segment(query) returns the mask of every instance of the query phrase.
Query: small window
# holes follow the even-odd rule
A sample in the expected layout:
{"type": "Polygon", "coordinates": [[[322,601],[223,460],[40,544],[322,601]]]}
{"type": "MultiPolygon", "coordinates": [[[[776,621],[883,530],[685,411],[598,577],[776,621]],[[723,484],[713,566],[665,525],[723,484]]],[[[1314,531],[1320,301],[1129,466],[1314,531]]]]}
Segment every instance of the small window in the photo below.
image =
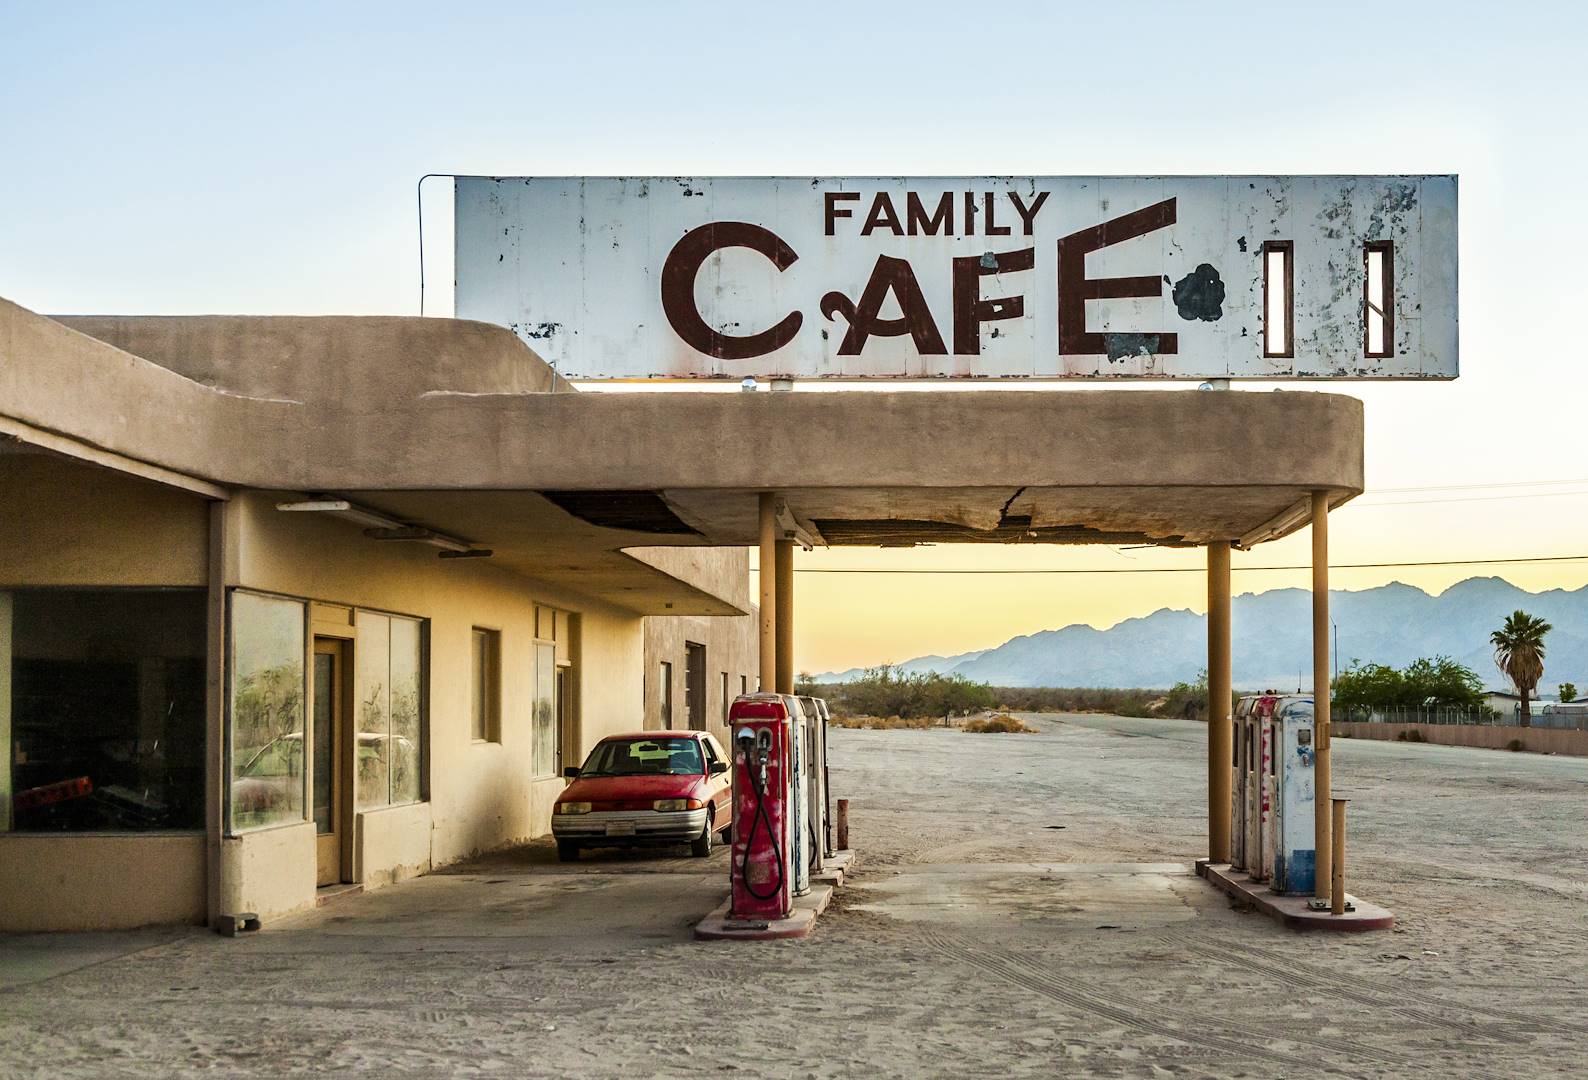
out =
{"type": "Polygon", "coordinates": [[[722,718],[726,721],[731,703],[730,690],[730,676],[728,672],[721,672],[721,706],[722,718]]]}
{"type": "Polygon", "coordinates": [[[1263,309],[1263,356],[1281,358],[1294,356],[1293,330],[1294,308],[1293,241],[1266,241],[1262,247],[1264,300],[1263,309]]]}
{"type": "Polygon", "coordinates": [[[476,741],[500,742],[500,634],[497,630],[474,628],[472,633],[471,722],[471,736],[476,741]]]}
{"type": "Polygon", "coordinates": [[[744,674],[741,674],[740,679],[740,695],[747,695],[749,692],[748,676],[744,674]]]}
{"type": "Polygon", "coordinates": [[[1364,351],[1367,358],[1386,358],[1394,356],[1394,285],[1393,246],[1391,241],[1377,241],[1366,245],[1364,249],[1365,282],[1364,289],[1364,351]]]}
{"type": "Polygon", "coordinates": [[[661,727],[670,730],[672,726],[672,703],[673,699],[672,686],[672,663],[663,660],[660,664],[660,692],[659,696],[661,727]]]}

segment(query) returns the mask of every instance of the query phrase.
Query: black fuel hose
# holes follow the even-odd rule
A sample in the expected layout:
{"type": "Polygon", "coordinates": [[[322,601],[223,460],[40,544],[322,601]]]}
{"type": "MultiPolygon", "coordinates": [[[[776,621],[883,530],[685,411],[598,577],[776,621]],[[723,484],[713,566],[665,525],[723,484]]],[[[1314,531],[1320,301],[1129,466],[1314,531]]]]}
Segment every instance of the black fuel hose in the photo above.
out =
{"type": "Polygon", "coordinates": [[[740,860],[740,877],[746,891],[754,898],[760,900],[769,900],[776,897],[785,883],[782,854],[765,804],[763,788],[757,778],[755,769],[746,762],[746,768],[756,800],[756,807],[740,860]],[[777,880],[770,891],[764,894],[753,888],[748,875],[749,858],[757,825],[764,820],[770,845],[776,860],[777,880]]]}

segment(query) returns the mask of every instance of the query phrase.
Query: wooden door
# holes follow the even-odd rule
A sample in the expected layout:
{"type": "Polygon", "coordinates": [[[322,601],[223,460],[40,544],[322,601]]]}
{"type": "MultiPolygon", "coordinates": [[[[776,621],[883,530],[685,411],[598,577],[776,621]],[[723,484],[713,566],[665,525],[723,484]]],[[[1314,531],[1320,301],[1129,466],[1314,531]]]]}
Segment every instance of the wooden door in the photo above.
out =
{"type": "Polygon", "coordinates": [[[346,698],[347,694],[345,653],[348,644],[340,639],[316,637],[314,653],[314,712],[312,730],[313,817],[316,824],[317,886],[333,885],[343,881],[350,830],[344,816],[349,756],[343,747],[347,737],[346,698]]]}

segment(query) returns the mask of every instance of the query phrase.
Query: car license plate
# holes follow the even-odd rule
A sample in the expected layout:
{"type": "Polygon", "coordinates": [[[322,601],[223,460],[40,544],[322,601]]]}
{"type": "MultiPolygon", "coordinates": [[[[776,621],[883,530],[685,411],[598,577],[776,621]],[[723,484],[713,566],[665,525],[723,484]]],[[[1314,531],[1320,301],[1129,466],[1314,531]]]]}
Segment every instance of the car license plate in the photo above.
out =
{"type": "Polygon", "coordinates": [[[635,835],[636,829],[634,823],[630,822],[613,822],[606,825],[606,835],[610,837],[613,836],[631,836],[635,835]]]}

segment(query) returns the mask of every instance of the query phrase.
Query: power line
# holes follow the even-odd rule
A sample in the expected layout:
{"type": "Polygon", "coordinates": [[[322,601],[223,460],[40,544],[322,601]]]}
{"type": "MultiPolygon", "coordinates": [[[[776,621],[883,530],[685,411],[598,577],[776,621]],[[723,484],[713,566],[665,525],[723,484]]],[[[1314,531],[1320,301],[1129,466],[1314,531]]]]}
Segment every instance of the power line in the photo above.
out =
{"type": "Polygon", "coordinates": [[[1495,482],[1485,483],[1442,485],[1374,489],[1373,493],[1396,494],[1460,490],[1485,490],[1526,487],[1541,487],[1588,484],[1588,478],[1573,479],[1495,482]]]}
{"type": "MultiPolygon", "coordinates": [[[[794,568],[796,574],[904,574],[927,575],[1043,575],[1193,573],[1206,573],[1202,567],[1171,568],[1013,568],[1007,569],[985,568],[794,568]]],[[[1330,569],[1402,568],[1547,563],[1588,560],[1588,555],[1557,556],[1484,559],[1331,564],[1330,569]]],[[[1270,571],[1294,571],[1311,570],[1310,564],[1288,566],[1232,566],[1231,573],[1270,571]]],[[[759,566],[751,566],[749,572],[758,573],[759,566]]]]}
{"type": "Polygon", "coordinates": [[[1352,501],[1339,509],[1344,510],[1354,507],[1367,508],[1425,505],[1487,501],[1529,499],[1568,496],[1588,496],[1588,491],[1545,491],[1520,493],[1505,495],[1488,495],[1458,496],[1439,498],[1374,502],[1365,494],[1360,501],[1352,501]]]}

